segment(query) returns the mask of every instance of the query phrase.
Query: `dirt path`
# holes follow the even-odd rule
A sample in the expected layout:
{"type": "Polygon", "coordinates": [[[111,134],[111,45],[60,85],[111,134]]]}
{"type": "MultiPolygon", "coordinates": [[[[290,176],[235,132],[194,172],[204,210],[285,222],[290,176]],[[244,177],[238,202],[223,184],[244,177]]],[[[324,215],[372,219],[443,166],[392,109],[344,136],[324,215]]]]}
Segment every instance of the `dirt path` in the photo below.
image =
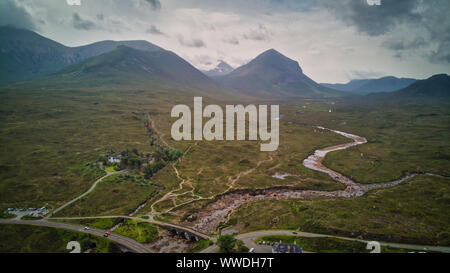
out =
{"type": "MultiPolygon", "coordinates": [[[[175,190],[168,193],[162,198],[151,205],[152,210],[151,215],[155,216],[156,215],[161,214],[154,211],[153,205],[169,198],[175,198],[182,195],[188,194],[192,194],[193,199],[187,201],[179,204],[177,204],[170,208],[165,210],[163,213],[167,213],[179,207],[196,201],[203,200],[210,200],[214,199],[218,195],[223,195],[232,192],[234,189],[234,184],[242,177],[248,175],[253,172],[264,163],[269,162],[273,160],[273,156],[270,156],[269,159],[260,160],[254,168],[241,172],[237,175],[230,175],[228,178],[228,188],[221,193],[212,195],[208,197],[202,197],[198,195],[195,195],[194,190],[195,192],[195,188],[191,183],[192,190],[190,191],[179,194],[173,194],[173,192],[182,189],[181,185],[185,183],[184,179],[180,184],[180,188],[175,190]]],[[[178,171],[175,167],[176,175],[181,179],[179,175],[178,171]]]]}
{"type": "Polygon", "coordinates": [[[117,174],[126,173],[127,171],[125,170],[117,172],[109,172],[105,170],[107,174],[94,182],[94,183],[89,190],[79,196],[68,202],[58,208],[54,210],[45,217],[45,219],[48,219],[58,212],[77,201],[82,198],[84,197],[94,190],[98,183],[99,183],[109,176],[117,174]]]}
{"type": "Polygon", "coordinates": [[[172,148],[164,139],[164,134],[161,133],[154,124],[154,122],[151,118],[149,114],[147,114],[147,119],[150,127],[146,129],[150,131],[154,130],[155,133],[159,136],[159,140],[166,146],[172,148]]]}

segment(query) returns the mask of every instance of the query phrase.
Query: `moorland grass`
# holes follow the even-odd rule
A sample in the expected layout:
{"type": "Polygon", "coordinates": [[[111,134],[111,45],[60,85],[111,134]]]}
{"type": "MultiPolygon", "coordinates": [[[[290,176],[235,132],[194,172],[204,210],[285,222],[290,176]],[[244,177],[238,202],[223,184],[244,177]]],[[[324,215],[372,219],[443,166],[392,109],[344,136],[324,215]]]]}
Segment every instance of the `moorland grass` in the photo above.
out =
{"type": "Polygon", "coordinates": [[[450,208],[450,184],[447,178],[418,176],[392,188],[374,190],[361,197],[353,199],[322,199],[308,200],[258,201],[244,205],[231,215],[230,220],[235,223],[240,232],[244,232],[271,229],[297,229],[308,232],[339,235],[369,239],[439,245],[445,246],[450,244],[450,220],[448,212],[450,208]]]}
{"type": "Polygon", "coordinates": [[[132,212],[141,204],[154,195],[157,192],[155,186],[141,176],[139,176],[128,174],[117,174],[109,177],[103,180],[93,191],[83,198],[57,213],[55,216],[60,217],[80,217],[85,216],[112,215],[127,215],[132,212]]]}
{"type": "Polygon", "coordinates": [[[133,220],[127,220],[116,229],[115,228],[114,232],[131,238],[141,243],[151,243],[155,241],[159,238],[159,230],[156,226],[146,222],[140,222],[133,220]]]}
{"type": "Polygon", "coordinates": [[[45,227],[11,224],[0,224],[0,253],[68,253],[71,251],[66,249],[68,242],[72,241],[76,241],[80,242],[82,252],[86,251],[90,242],[95,243],[96,247],[91,250],[91,253],[102,253],[121,252],[118,245],[106,239],[89,234],[68,230],[45,227]]]}

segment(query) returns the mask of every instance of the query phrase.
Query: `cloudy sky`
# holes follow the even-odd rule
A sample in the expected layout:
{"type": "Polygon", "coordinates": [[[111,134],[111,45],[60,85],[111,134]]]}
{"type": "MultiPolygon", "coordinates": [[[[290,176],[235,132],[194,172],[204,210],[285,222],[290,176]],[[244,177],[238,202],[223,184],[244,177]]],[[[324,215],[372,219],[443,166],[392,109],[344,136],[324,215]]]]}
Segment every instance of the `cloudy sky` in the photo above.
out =
{"type": "Polygon", "coordinates": [[[101,40],[118,40],[143,39],[175,52],[200,69],[211,69],[222,59],[235,67],[244,64],[265,50],[272,48],[299,62],[305,73],[318,82],[345,82],[351,79],[379,77],[389,75],[404,77],[425,78],[438,73],[450,73],[450,20],[448,16],[450,0],[381,0],[381,5],[369,5],[370,0],[191,0],[0,0],[0,25],[12,25],[33,30],[47,37],[69,46],[78,46],[101,40]],[[81,6],[66,3],[81,1],[81,6]]]}

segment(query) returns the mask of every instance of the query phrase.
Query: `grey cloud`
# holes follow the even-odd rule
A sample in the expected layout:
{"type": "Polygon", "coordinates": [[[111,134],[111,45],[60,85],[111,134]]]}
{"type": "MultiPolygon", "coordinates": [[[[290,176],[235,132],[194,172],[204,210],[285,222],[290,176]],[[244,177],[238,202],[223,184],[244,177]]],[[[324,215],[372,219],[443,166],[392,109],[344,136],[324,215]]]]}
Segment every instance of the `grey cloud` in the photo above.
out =
{"type": "Polygon", "coordinates": [[[231,37],[229,38],[224,38],[222,41],[226,43],[234,45],[238,45],[240,44],[239,40],[235,37],[231,37]]]}
{"type": "Polygon", "coordinates": [[[421,21],[421,16],[417,10],[420,0],[382,0],[382,5],[368,5],[366,0],[353,0],[333,1],[321,0],[323,5],[347,23],[356,27],[361,32],[373,36],[377,36],[385,34],[401,23],[417,23],[421,21]]]}
{"type": "Polygon", "coordinates": [[[382,45],[387,48],[397,51],[401,50],[416,49],[424,46],[427,44],[424,38],[422,37],[416,37],[415,39],[408,41],[404,40],[400,40],[390,39],[385,41],[382,45]]]}
{"type": "Polygon", "coordinates": [[[243,37],[246,40],[262,41],[266,41],[270,40],[271,33],[268,30],[263,24],[259,24],[257,29],[253,29],[251,30],[247,33],[243,34],[242,38],[243,37]]]}
{"type": "Polygon", "coordinates": [[[437,49],[430,52],[429,57],[430,61],[436,63],[450,63],[450,44],[448,41],[440,44],[439,45],[437,49]]]}
{"type": "Polygon", "coordinates": [[[161,8],[161,4],[159,0],[145,0],[151,7],[154,10],[160,10],[161,8]]]}
{"type": "Polygon", "coordinates": [[[403,54],[400,52],[396,52],[394,55],[394,57],[399,59],[403,59],[403,54]]]}
{"type": "Polygon", "coordinates": [[[72,19],[73,19],[73,27],[79,30],[88,30],[92,29],[96,26],[94,22],[88,20],[82,19],[78,13],[73,13],[72,19]]]}
{"type": "Polygon", "coordinates": [[[435,44],[436,49],[431,51],[429,54],[429,58],[431,62],[438,63],[450,63],[450,21],[448,17],[448,12],[450,9],[450,1],[446,0],[436,0],[432,1],[428,1],[424,2],[423,11],[423,26],[427,29],[429,36],[429,41],[435,44]]]}
{"type": "MultiPolygon", "coordinates": [[[[0,3],[0,25],[11,25],[19,28],[23,28],[31,30],[38,30],[39,28],[35,23],[35,22],[31,15],[23,8],[17,5],[16,1],[10,0],[2,0],[0,3]]],[[[42,24],[45,23],[42,19],[38,21],[42,24]]]]}
{"type": "Polygon", "coordinates": [[[406,26],[407,29],[414,30],[409,33],[407,38],[389,38],[381,45],[396,52],[395,56],[399,57],[405,55],[400,51],[415,50],[424,50],[420,53],[427,56],[430,61],[436,63],[450,63],[450,21],[448,18],[448,10],[450,10],[450,1],[446,0],[434,0],[430,1],[418,0],[382,0],[381,6],[373,6],[367,5],[366,1],[360,0],[352,0],[334,1],[320,0],[321,4],[349,25],[354,26],[359,32],[372,36],[381,36],[389,33],[395,31],[397,27],[406,26]],[[429,50],[423,49],[428,45],[434,47],[434,50],[429,50]]]}
{"type": "Polygon", "coordinates": [[[199,56],[195,56],[194,59],[196,62],[202,65],[208,66],[212,66],[214,63],[214,59],[207,55],[197,55],[199,56]]]}
{"type": "Polygon", "coordinates": [[[206,47],[206,45],[203,40],[199,39],[193,39],[187,40],[182,36],[184,35],[178,35],[178,40],[181,45],[189,47],[198,47],[198,48],[202,47],[206,47]]]}
{"type": "Polygon", "coordinates": [[[383,76],[384,74],[380,72],[373,71],[357,70],[346,72],[348,79],[365,79],[378,78],[383,76]]]}
{"type": "Polygon", "coordinates": [[[150,28],[149,27],[146,31],[146,33],[158,35],[164,35],[164,33],[159,29],[155,26],[153,25],[151,25],[150,28]]]}

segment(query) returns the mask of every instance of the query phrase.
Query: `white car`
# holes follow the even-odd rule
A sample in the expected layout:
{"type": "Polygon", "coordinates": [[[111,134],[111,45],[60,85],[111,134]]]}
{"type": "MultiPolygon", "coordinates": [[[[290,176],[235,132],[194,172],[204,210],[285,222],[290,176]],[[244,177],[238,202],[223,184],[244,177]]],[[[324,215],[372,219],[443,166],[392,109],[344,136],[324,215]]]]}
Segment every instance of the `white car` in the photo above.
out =
{"type": "Polygon", "coordinates": [[[89,227],[85,226],[84,229],[85,230],[89,230],[89,227]]]}

